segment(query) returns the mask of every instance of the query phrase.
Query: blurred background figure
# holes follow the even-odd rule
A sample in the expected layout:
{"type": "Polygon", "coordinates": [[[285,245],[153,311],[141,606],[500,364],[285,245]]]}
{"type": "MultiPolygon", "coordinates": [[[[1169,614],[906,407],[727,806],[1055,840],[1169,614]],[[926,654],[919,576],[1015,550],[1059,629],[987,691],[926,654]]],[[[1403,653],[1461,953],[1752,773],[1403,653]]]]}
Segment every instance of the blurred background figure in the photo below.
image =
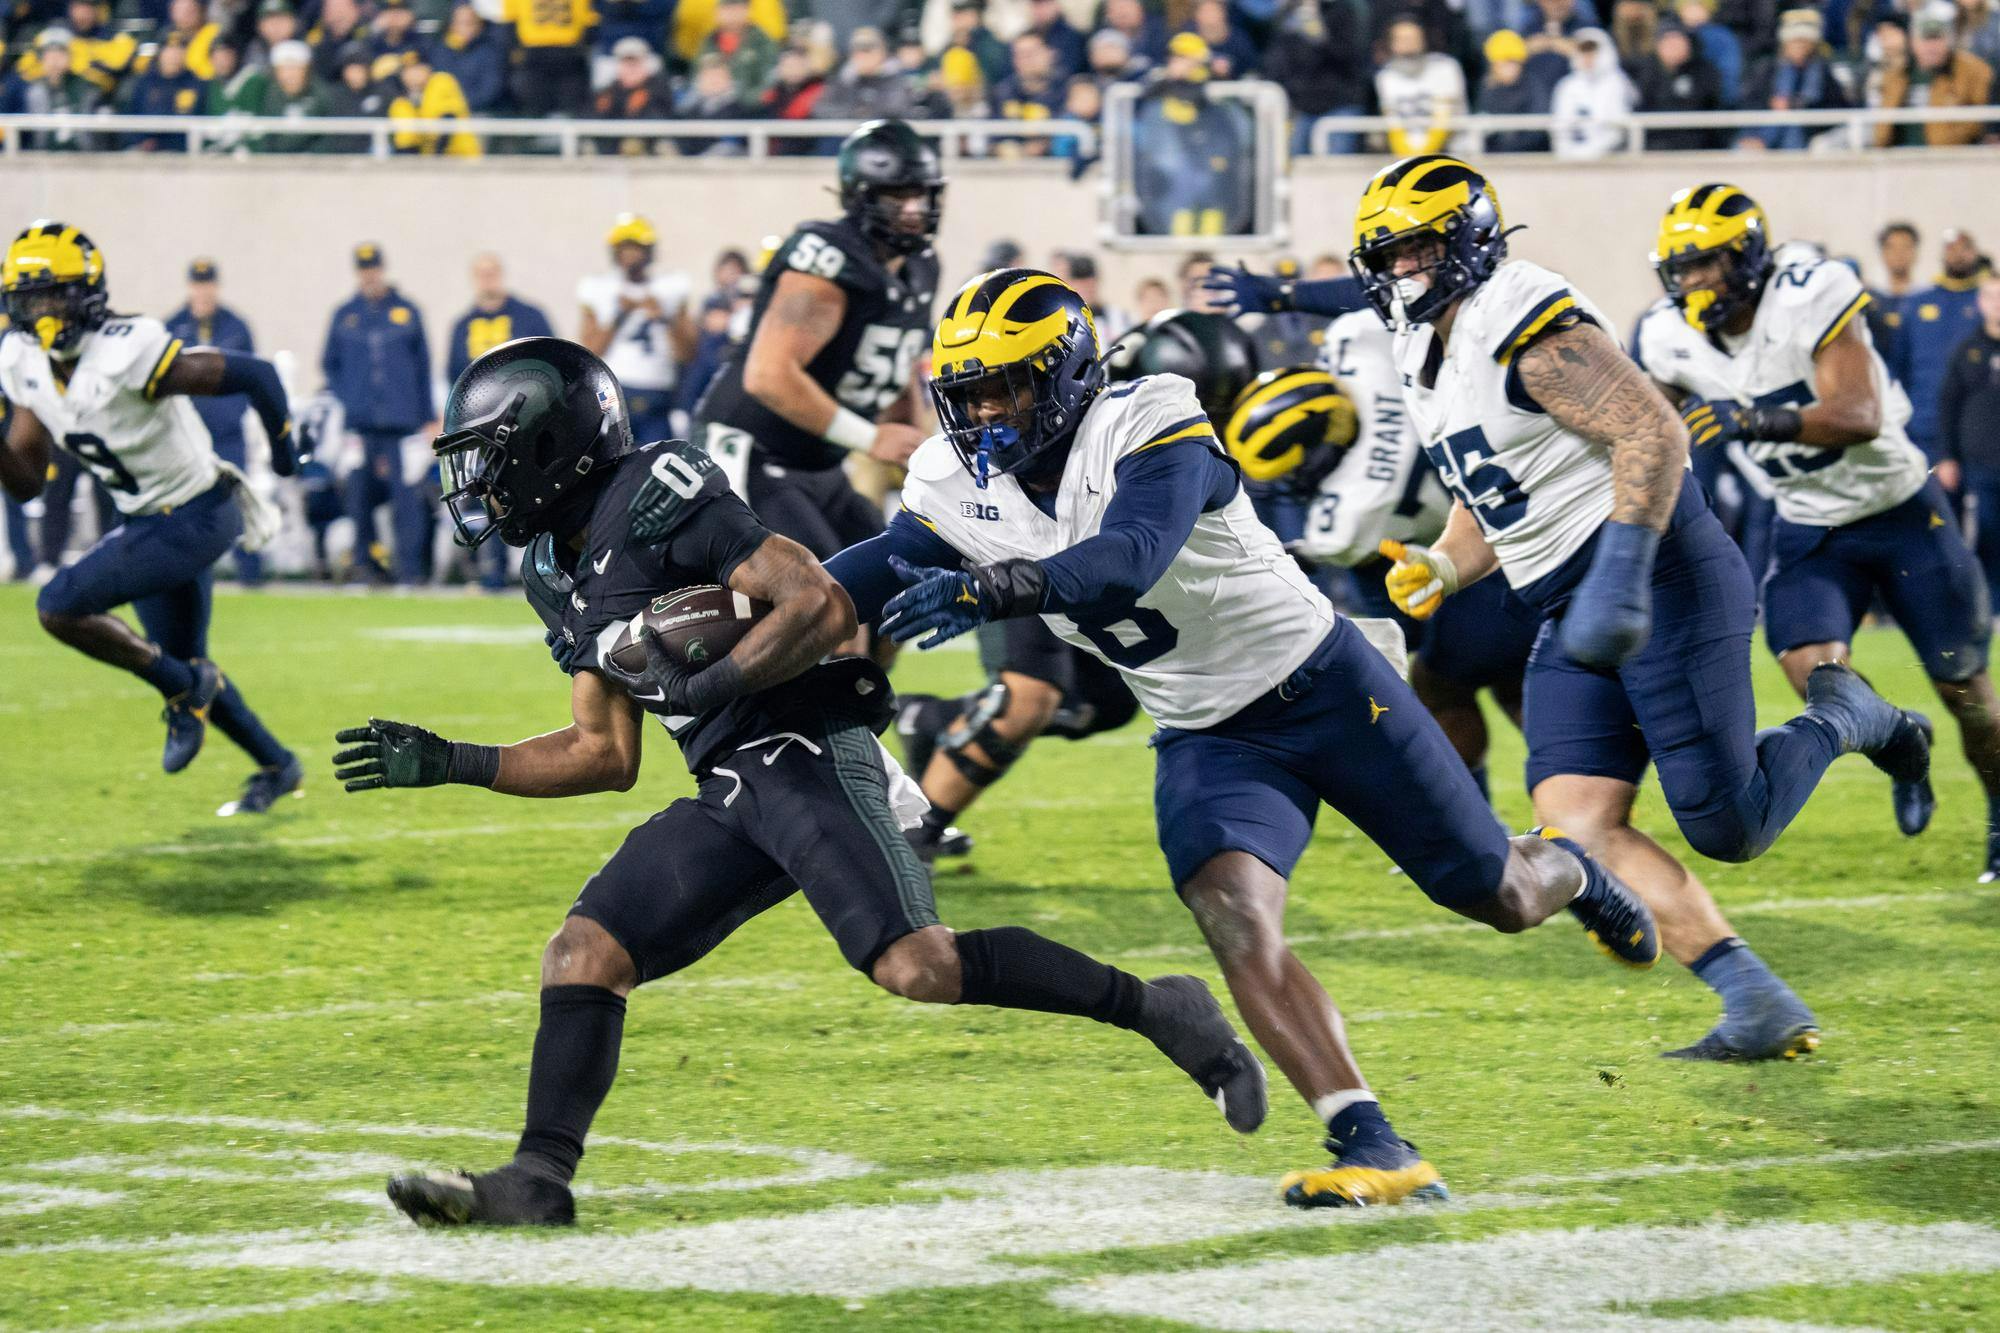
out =
{"type": "Polygon", "coordinates": [[[625,387],[635,440],[644,443],[676,436],[674,392],[681,364],[694,356],[695,332],[691,311],[692,284],[686,273],[652,271],[658,237],[652,222],[641,214],[619,214],[606,238],[612,269],[583,279],[576,290],[581,310],[578,340],[604,360],[625,387]]]}
{"type": "MultiPolygon", "coordinates": [[[[166,329],[188,347],[211,347],[226,351],[253,354],[256,350],[250,327],[237,313],[221,304],[219,267],[213,259],[197,258],[188,265],[186,303],[165,319],[166,329]]],[[[247,472],[246,416],[250,407],[247,395],[193,396],[191,400],[209,433],[218,457],[247,472]]],[[[243,550],[240,545],[232,552],[238,581],[247,588],[263,582],[263,562],[260,553],[243,550]]]]}

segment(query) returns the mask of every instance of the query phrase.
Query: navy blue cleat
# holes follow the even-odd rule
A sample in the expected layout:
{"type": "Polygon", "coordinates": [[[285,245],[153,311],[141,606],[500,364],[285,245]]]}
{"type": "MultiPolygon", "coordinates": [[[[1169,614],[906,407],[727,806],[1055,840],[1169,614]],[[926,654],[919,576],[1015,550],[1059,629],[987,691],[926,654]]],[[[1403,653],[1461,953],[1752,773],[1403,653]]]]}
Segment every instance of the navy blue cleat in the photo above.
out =
{"type": "Polygon", "coordinates": [[[1238,1035],[1205,983],[1191,975],[1168,975],[1146,982],[1139,1029],[1216,1104],[1231,1128],[1244,1135],[1260,1128],[1268,1112],[1267,1076],[1260,1061],[1238,1035]]]}
{"type": "Polygon", "coordinates": [[[1583,925],[1589,938],[1602,952],[1632,968],[1650,969],[1660,957],[1661,944],[1654,916],[1639,896],[1571,839],[1552,827],[1535,830],[1541,838],[1567,851],[1582,864],[1586,884],[1568,906],[1570,913],[1583,925]]]}
{"type": "Polygon", "coordinates": [[[205,740],[209,710],[224,685],[223,675],[212,662],[196,658],[189,663],[195,677],[191,688],[169,700],[161,715],[167,727],[167,736],[162,758],[163,769],[170,774],[178,773],[187,767],[199,753],[205,740]]]}
{"type": "Polygon", "coordinates": [[[294,753],[285,763],[256,770],[246,782],[243,793],[235,800],[226,803],[215,812],[221,817],[266,813],[285,795],[302,795],[304,769],[300,760],[294,753]]]}
{"type": "MultiPolygon", "coordinates": [[[[1817,666],[1808,675],[1805,712],[1832,727],[1844,753],[1861,753],[1873,759],[1893,751],[1899,759],[1907,759],[1908,732],[1912,725],[1908,715],[1888,702],[1846,664],[1829,662],[1817,666]]],[[[1923,770],[1928,771],[1928,749],[1924,753],[1923,770]]]]}
{"type": "Polygon", "coordinates": [[[1892,801],[1897,826],[1904,836],[1915,836],[1927,829],[1938,803],[1930,781],[1930,756],[1934,738],[1934,727],[1927,715],[1903,709],[1906,725],[1888,748],[1871,757],[1871,762],[1892,779],[1892,801]]]}
{"type": "Polygon", "coordinates": [[[1821,1040],[1815,1016],[1790,989],[1780,984],[1760,988],[1740,1006],[1726,1006],[1724,1019],[1695,1045],[1663,1053],[1663,1058],[1700,1061],[1737,1062],[1795,1059],[1816,1050],[1821,1040]]]}
{"type": "Polygon", "coordinates": [[[1291,1172],[1282,1179],[1280,1187],[1286,1204],[1299,1208],[1384,1206],[1405,1202],[1443,1202],[1450,1197],[1438,1171],[1408,1141],[1399,1139],[1346,1149],[1330,1138],[1325,1145],[1335,1158],[1327,1167],[1291,1172]]]}

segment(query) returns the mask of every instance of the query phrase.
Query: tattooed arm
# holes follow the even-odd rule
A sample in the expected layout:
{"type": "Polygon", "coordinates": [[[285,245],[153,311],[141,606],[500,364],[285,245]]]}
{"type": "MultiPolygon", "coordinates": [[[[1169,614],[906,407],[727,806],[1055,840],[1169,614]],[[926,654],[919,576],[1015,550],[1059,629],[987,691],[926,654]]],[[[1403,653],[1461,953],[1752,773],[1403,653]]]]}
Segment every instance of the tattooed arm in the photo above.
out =
{"type": "Polygon", "coordinates": [[[781,275],[751,340],[743,370],[745,390],[792,425],[845,448],[901,465],[925,436],[913,426],[892,422],[876,423],[840,404],[807,372],[807,367],[839,332],[848,301],[842,288],[832,280],[790,269],[781,275]]]}
{"type": "Polygon", "coordinates": [[[1613,522],[1642,526],[1657,532],[1664,530],[1681,489],[1688,448],[1688,433],[1676,413],[1647,377],[1601,329],[1585,322],[1545,337],[1520,354],[1515,367],[1525,389],[1564,428],[1611,451],[1614,476],[1613,522]]]}

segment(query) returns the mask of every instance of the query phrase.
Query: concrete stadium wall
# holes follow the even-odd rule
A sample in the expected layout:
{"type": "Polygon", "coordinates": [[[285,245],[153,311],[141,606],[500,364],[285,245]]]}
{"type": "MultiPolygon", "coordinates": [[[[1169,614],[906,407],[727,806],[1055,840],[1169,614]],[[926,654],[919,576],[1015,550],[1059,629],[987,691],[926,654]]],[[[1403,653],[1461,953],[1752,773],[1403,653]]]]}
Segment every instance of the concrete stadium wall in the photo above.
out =
{"type": "MultiPolygon", "coordinates": [[[[424,311],[440,363],[445,329],[467,303],[465,260],[480,248],[503,254],[518,292],[546,306],[561,332],[575,330],[575,280],[603,264],[601,238],[612,214],[629,209],[649,213],[661,227],[665,262],[691,271],[704,291],[711,257],[725,245],[755,250],[760,238],[830,209],[830,163],[491,159],[473,162],[302,158],[234,160],[158,156],[39,157],[0,158],[1,229],[8,234],[34,217],[56,216],[83,226],[106,251],[114,308],[164,314],[179,302],[186,260],[200,253],[221,259],[227,300],[249,319],[266,349],[286,348],[314,368],[330,309],[351,290],[348,247],[365,238],[385,245],[393,278],[424,311]]],[[[1873,232],[1887,219],[1910,218],[1926,231],[1924,264],[1935,264],[1937,229],[1954,223],[1978,229],[2000,190],[2000,152],[1972,149],[1824,159],[1803,155],[1667,155],[1594,164],[1489,158],[1510,222],[1526,224],[1513,253],[1558,268],[1623,325],[1658,293],[1645,259],[1659,211],[1674,188],[1708,179],[1731,179],[1763,200],[1780,238],[1807,237],[1873,262],[1873,232]]],[[[1054,248],[1095,247],[1100,196],[1096,177],[1073,183],[1060,165],[972,162],[955,167],[941,244],[947,287],[969,274],[992,239],[1011,236],[1038,262],[1054,248]]],[[[1343,253],[1355,196],[1377,158],[1304,161],[1292,178],[1294,254],[1343,253]]],[[[1104,254],[1108,298],[1125,305],[1141,276],[1172,273],[1175,255],[1104,254]]],[[[317,370],[308,369],[299,388],[318,387],[317,370]]],[[[1222,247],[1224,257],[1259,257],[1235,247],[1222,247]]]]}

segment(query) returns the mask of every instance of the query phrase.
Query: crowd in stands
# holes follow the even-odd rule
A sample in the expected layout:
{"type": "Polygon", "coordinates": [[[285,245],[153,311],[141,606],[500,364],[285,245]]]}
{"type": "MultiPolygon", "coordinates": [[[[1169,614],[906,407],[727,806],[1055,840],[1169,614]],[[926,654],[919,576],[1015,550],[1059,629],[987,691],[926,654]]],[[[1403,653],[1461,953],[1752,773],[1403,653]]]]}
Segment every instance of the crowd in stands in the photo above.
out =
{"type": "MultiPolygon", "coordinates": [[[[0,113],[99,112],[157,116],[265,115],[301,122],[281,133],[209,135],[227,152],[365,151],[371,137],[315,131],[316,116],[388,119],[395,153],[473,155],[517,142],[395,129],[394,122],[501,116],[643,121],[848,120],[887,115],[931,119],[1096,120],[1110,83],[1256,78],[1274,82],[1289,98],[1295,150],[1359,151],[1358,135],[1313,133],[1320,117],[1380,114],[1396,122],[1386,147],[1397,152],[1447,146],[1446,117],[1467,111],[1557,116],[1555,132],[1505,131],[1489,137],[1485,150],[1545,150],[1586,158],[1621,148],[1627,112],[1991,106],[2000,47],[2000,0],[1835,0],[1783,9],[1783,0],[788,0],[299,0],[15,0],[0,7],[0,113]]],[[[1825,126],[1658,130],[1646,140],[1654,148],[1803,149],[1825,126]]],[[[120,131],[115,121],[25,134],[29,149],[168,151],[187,147],[175,133],[120,131]]],[[[1873,130],[1875,146],[1959,145],[2000,139],[2000,112],[1873,130]]],[[[594,137],[594,151],[621,154],[742,152],[740,139],[632,134],[594,137]]],[[[1003,142],[1000,152],[1065,152],[1060,143],[1030,138],[1003,142]]],[[[824,140],[781,141],[779,151],[821,151],[824,140]]]]}

